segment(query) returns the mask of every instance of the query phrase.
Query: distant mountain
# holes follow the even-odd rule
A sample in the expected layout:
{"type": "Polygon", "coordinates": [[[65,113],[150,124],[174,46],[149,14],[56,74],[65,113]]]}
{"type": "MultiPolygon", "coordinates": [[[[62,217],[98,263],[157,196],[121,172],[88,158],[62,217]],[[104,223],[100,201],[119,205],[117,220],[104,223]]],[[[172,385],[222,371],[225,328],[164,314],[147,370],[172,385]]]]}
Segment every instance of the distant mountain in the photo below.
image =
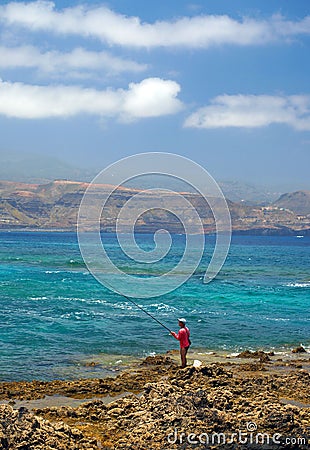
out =
{"type": "Polygon", "coordinates": [[[288,193],[281,195],[279,199],[274,202],[273,205],[279,208],[284,208],[293,212],[298,215],[310,215],[310,191],[297,191],[292,193],[288,193]]]}
{"type": "MultiPolygon", "coordinates": [[[[219,181],[218,183],[224,194],[224,196],[234,202],[244,202],[245,204],[252,205],[258,204],[263,205],[268,205],[275,201],[283,192],[263,186],[257,186],[253,184],[245,183],[237,181],[219,181]]],[[[185,191],[194,192],[190,185],[175,178],[162,175],[148,175],[147,177],[141,176],[128,182],[127,185],[134,188],[141,189],[151,188],[155,186],[159,186],[163,188],[170,189],[180,192],[181,191],[185,191]]]]}
{"type": "MultiPolygon", "coordinates": [[[[19,229],[76,230],[78,209],[88,183],[64,180],[58,180],[45,184],[30,184],[5,181],[0,182],[0,229],[19,229]]],[[[284,207],[275,205],[267,206],[250,206],[242,202],[234,202],[227,200],[231,215],[233,231],[237,233],[248,234],[310,234],[310,216],[301,218],[293,211],[284,207]]],[[[176,216],[186,217],[187,210],[177,196],[168,192],[161,195],[164,209],[157,208],[149,210],[136,221],[136,232],[153,232],[161,228],[177,233],[183,233],[183,228],[176,216]],[[163,209],[172,210],[174,214],[169,213],[163,209]]],[[[117,188],[106,204],[101,217],[101,228],[105,231],[115,231],[116,220],[123,205],[131,198],[138,193],[147,210],[152,204],[152,196],[157,196],[156,191],[146,192],[132,188],[121,187],[117,188]]],[[[183,192],[184,197],[196,208],[201,219],[205,233],[212,233],[216,230],[213,215],[208,204],[202,196],[192,192],[183,192]]],[[[93,200],[102,202],[103,195],[108,192],[108,185],[96,185],[92,192],[93,200]]],[[[129,221],[125,217],[123,232],[128,232],[129,221]]],[[[86,230],[93,229],[93,223],[86,223],[86,230]]],[[[219,199],[215,199],[220,209],[222,206],[219,199]]]]}
{"type": "Polygon", "coordinates": [[[244,202],[248,204],[266,204],[264,205],[270,204],[276,200],[283,192],[279,192],[278,190],[269,188],[265,186],[258,186],[253,184],[238,182],[240,181],[223,181],[218,183],[219,184],[226,198],[228,198],[235,202],[244,202]]]}
{"type": "MultiPolygon", "coordinates": [[[[51,182],[56,179],[69,180],[74,180],[84,182],[89,182],[105,167],[91,168],[81,168],[55,157],[42,154],[27,152],[15,152],[0,150],[0,180],[29,183],[41,184],[51,182]]],[[[247,205],[270,205],[274,202],[285,192],[292,190],[291,188],[272,188],[267,186],[230,180],[220,181],[217,180],[226,198],[234,202],[241,202],[247,205]]],[[[158,187],[185,192],[194,192],[190,185],[175,178],[163,175],[153,175],[143,176],[143,175],[126,183],[126,187],[137,189],[144,189],[158,187]]]]}
{"type": "Polygon", "coordinates": [[[12,152],[2,150],[0,153],[0,180],[15,181],[29,183],[42,183],[55,180],[56,179],[75,179],[81,181],[90,181],[95,175],[94,171],[81,169],[67,163],[55,157],[26,152],[12,152]]]}

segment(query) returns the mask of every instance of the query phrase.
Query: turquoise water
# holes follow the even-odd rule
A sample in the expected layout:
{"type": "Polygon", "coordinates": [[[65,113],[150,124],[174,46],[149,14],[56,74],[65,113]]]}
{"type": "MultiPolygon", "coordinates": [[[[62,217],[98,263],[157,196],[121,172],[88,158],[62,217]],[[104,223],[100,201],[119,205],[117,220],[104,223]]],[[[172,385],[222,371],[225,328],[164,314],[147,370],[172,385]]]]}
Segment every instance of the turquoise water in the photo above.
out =
{"type": "MultiPolygon", "coordinates": [[[[0,380],[71,378],[90,374],[79,362],[101,355],[126,355],[141,356],[178,347],[178,343],[164,330],[127,300],[108,290],[95,280],[83,264],[75,233],[0,232],[0,282],[1,290],[0,329],[1,355],[0,380]]],[[[264,237],[234,236],[226,263],[218,277],[209,284],[203,284],[202,278],[212,251],[214,238],[206,237],[206,253],[199,268],[187,283],[173,292],[161,297],[136,301],[170,328],[177,329],[176,317],[187,316],[192,335],[193,347],[199,349],[235,351],[247,348],[288,349],[301,343],[309,347],[310,315],[309,309],[310,287],[310,237],[264,237]]],[[[147,274],[156,275],[173,266],[180,258],[184,243],[184,236],[173,236],[174,249],[165,261],[149,266],[147,274]]],[[[102,237],[109,250],[109,254],[129,273],[142,275],[143,271],[141,265],[134,265],[122,257],[114,235],[107,234],[102,237]]],[[[149,235],[139,235],[138,240],[144,249],[153,248],[153,237],[149,235]]]]}

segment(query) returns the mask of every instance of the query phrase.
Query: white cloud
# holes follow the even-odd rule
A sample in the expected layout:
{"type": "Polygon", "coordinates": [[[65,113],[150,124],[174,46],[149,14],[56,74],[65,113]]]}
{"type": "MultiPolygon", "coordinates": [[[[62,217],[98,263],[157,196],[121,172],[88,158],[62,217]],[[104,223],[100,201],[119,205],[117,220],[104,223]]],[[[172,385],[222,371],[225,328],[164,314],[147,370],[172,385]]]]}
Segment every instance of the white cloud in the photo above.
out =
{"type": "Polygon", "coordinates": [[[10,47],[0,46],[0,68],[35,68],[42,72],[61,76],[73,74],[71,73],[76,70],[80,77],[94,71],[103,70],[108,74],[112,74],[124,72],[140,72],[146,70],[147,66],[133,61],[116,57],[107,52],[100,52],[88,51],[82,48],[75,48],[70,52],[64,53],[57,51],[52,51],[42,52],[34,46],[30,46],[10,47]]]}
{"type": "Polygon", "coordinates": [[[184,124],[185,127],[204,128],[218,128],[229,127],[252,128],[267,126],[273,124],[285,124],[292,127],[297,130],[310,130],[310,95],[304,95],[278,96],[264,95],[222,95],[213,99],[208,106],[199,109],[188,117],[184,124]]]}
{"type": "Polygon", "coordinates": [[[40,86],[0,81],[0,114],[10,117],[29,119],[56,117],[68,117],[80,114],[86,114],[97,115],[101,117],[115,117],[128,120],[149,117],[154,117],[177,113],[182,107],[182,103],[177,97],[181,87],[175,82],[158,78],[149,78],[137,83],[130,83],[128,90],[120,89],[116,90],[110,89],[103,90],[89,89],[76,86],[40,86]]]}
{"type": "Polygon", "coordinates": [[[148,78],[139,83],[130,83],[128,92],[127,92],[123,106],[124,115],[135,117],[149,117],[162,115],[163,111],[174,111],[175,109],[180,110],[181,104],[176,98],[180,90],[179,84],[173,81],[168,81],[157,78],[148,78]]]}
{"type": "Polygon", "coordinates": [[[112,45],[119,45],[129,47],[172,47],[176,46],[196,48],[205,48],[212,45],[226,44],[243,45],[257,45],[276,40],[288,39],[297,35],[310,33],[310,15],[299,21],[289,21],[278,15],[273,16],[265,20],[245,18],[239,21],[225,15],[202,15],[191,17],[185,17],[169,21],[157,21],[153,23],[141,22],[139,17],[130,17],[116,13],[106,7],[99,6],[93,7],[83,5],[57,10],[53,2],[40,1],[26,3],[22,2],[11,2],[0,7],[0,19],[9,26],[16,25],[22,26],[31,31],[46,31],[63,34],[74,34],[86,37],[95,37],[112,45]]]}

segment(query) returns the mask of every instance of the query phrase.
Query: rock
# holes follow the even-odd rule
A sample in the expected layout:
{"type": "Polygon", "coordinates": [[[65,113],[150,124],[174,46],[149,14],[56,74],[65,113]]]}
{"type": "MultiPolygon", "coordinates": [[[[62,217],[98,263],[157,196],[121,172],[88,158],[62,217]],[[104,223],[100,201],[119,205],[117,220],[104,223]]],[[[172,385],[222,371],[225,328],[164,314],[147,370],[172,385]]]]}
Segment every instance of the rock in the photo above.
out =
{"type": "Polygon", "coordinates": [[[34,415],[24,408],[15,411],[10,405],[0,405],[0,435],[1,449],[40,450],[49,450],[50,448],[80,450],[94,450],[99,448],[90,440],[85,438],[81,432],[71,428],[63,422],[59,422],[54,425],[48,421],[34,415]]]}
{"type": "MultiPolygon", "coordinates": [[[[67,407],[42,408],[33,414],[25,409],[15,411],[7,405],[3,405],[6,409],[2,414],[0,408],[0,449],[20,449],[25,445],[24,450],[92,450],[97,448],[113,450],[131,448],[136,450],[172,448],[171,450],[191,448],[186,442],[168,445],[167,436],[177,430],[180,441],[180,433],[223,433],[230,435],[237,430],[246,431],[247,422],[256,423],[259,433],[279,433],[283,436],[302,436],[307,434],[310,421],[310,376],[307,370],[291,366],[277,370],[277,363],[273,362],[265,368],[261,360],[266,354],[262,352],[249,352],[249,357],[255,359],[244,362],[204,364],[197,368],[190,366],[181,370],[164,357],[148,357],[146,364],[136,366],[133,371],[124,372],[116,378],[52,382],[43,384],[33,383],[0,384],[0,393],[9,390],[14,398],[21,393],[34,396],[46,393],[83,392],[94,399],[75,408],[67,407]],[[133,392],[127,396],[113,398],[113,402],[106,404],[103,400],[97,399],[98,395],[113,395],[117,392],[133,392]],[[283,404],[283,399],[289,399],[290,404],[283,404]]],[[[268,447],[260,444],[250,449],[261,450],[268,447]]],[[[279,450],[279,445],[271,446],[267,450],[279,450]]],[[[211,449],[220,450],[223,446],[216,444],[211,449]]],[[[227,450],[233,450],[238,446],[226,446],[227,450]]],[[[300,445],[299,450],[306,450],[306,446],[300,445]]],[[[199,450],[206,447],[195,446],[199,450]]],[[[280,446],[284,449],[294,447],[280,446]]],[[[243,446],[245,450],[251,447],[243,446]]]]}
{"type": "Polygon", "coordinates": [[[237,355],[238,358],[251,358],[260,359],[261,362],[268,362],[270,361],[270,357],[268,356],[274,356],[274,352],[266,353],[263,351],[257,351],[253,352],[248,350],[246,350],[237,355]]]}
{"type": "Polygon", "coordinates": [[[124,411],[123,410],[122,408],[115,407],[111,409],[108,412],[109,415],[112,416],[118,416],[122,415],[124,411]]]}
{"type": "Polygon", "coordinates": [[[141,364],[142,366],[149,365],[174,365],[175,363],[173,359],[168,356],[157,355],[155,356],[149,356],[144,359],[141,364]]]}
{"type": "Polygon", "coordinates": [[[301,345],[292,350],[292,353],[307,353],[307,352],[303,346],[301,345]]]}
{"type": "Polygon", "coordinates": [[[94,367],[100,365],[98,362],[92,361],[91,362],[87,362],[85,363],[85,367],[94,367]]]}

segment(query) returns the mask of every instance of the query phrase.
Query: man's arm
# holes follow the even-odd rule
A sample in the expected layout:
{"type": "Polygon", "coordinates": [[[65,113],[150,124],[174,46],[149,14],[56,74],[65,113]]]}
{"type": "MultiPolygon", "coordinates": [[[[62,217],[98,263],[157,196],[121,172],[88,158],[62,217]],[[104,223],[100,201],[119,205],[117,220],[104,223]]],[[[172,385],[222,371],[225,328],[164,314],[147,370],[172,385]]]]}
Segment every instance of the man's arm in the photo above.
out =
{"type": "Polygon", "coordinates": [[[173,337],[178,340],[179,340],[179,334],[176,333],[172,331],[170,332],[173,337]]]}

